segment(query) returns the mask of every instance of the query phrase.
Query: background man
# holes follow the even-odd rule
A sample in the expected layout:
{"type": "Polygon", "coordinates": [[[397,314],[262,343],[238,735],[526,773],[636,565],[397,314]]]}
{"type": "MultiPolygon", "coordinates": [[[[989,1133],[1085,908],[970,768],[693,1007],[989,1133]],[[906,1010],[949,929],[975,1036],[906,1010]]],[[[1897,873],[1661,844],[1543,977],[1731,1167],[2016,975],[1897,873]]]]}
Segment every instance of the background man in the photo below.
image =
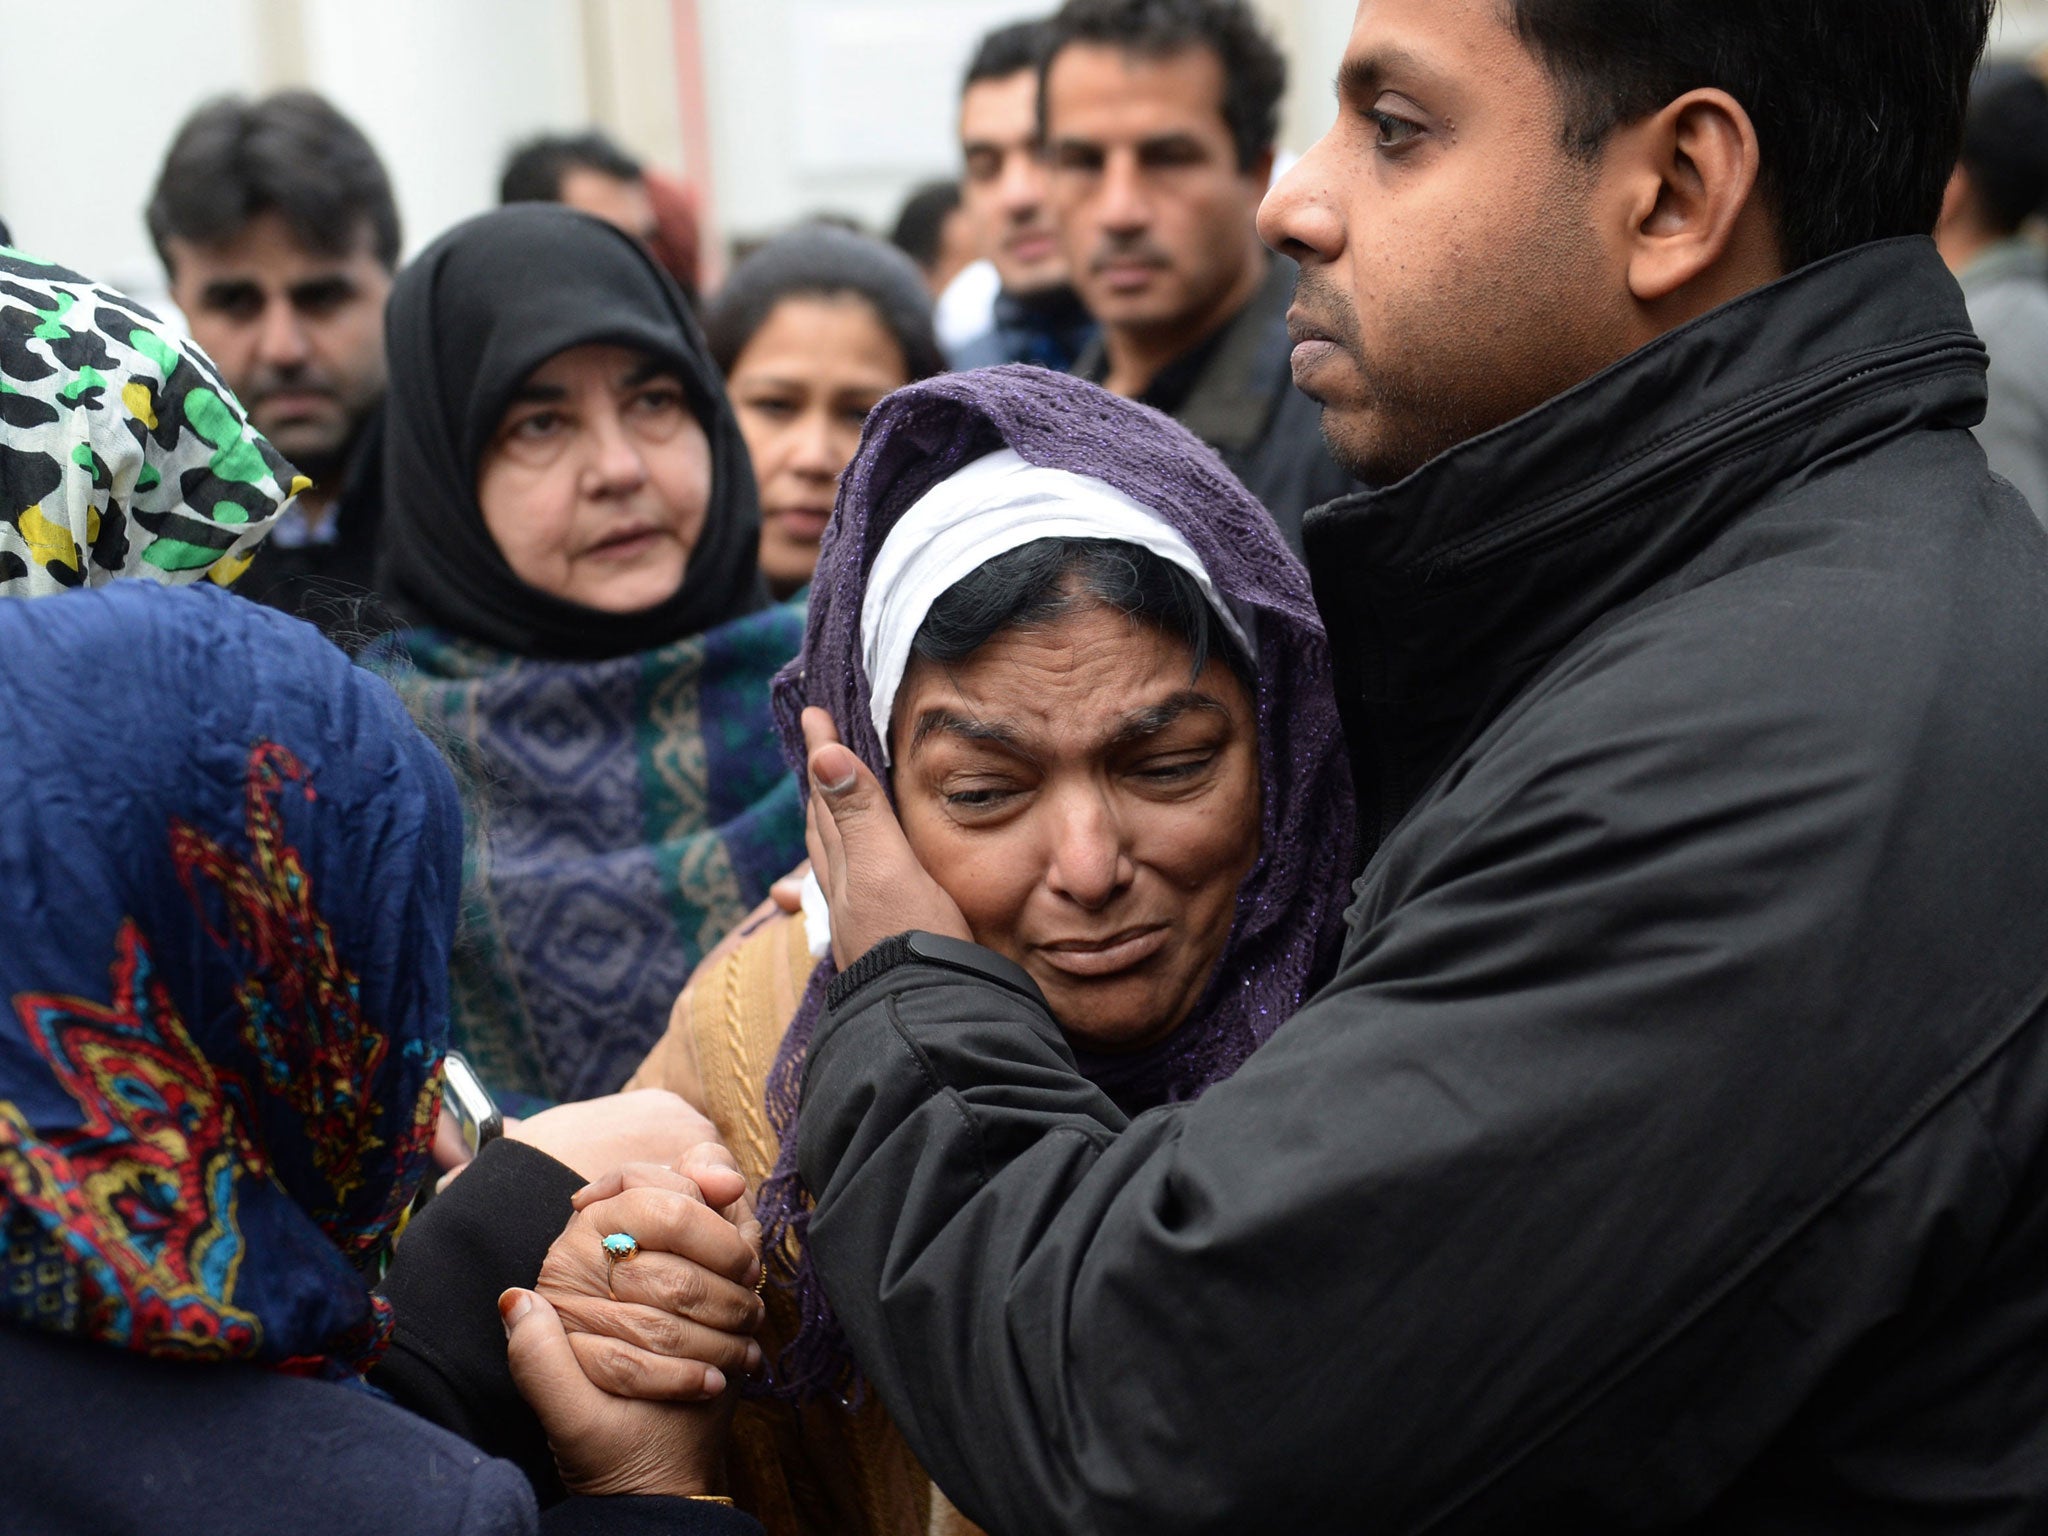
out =
{"type": "Polygon", "coordinates": [[[1071,0],[1053,20],[1040,97],[1056,215],[1074,284],[1103,334],[1075,369],[1115,392],[1167,411],[1216,449],[1300,549],[1303,512],[1357,487],[1321,444],[1314,406],[1290,387],[1285,314],[1295,278],[1292,263],[1270,256],[1259,242],[1254,216],[1270,179],[1286,65],[1243,0],[1071,0]]]}
{"type": "Polygon", "coordinates": [[[879,783],[808,714],[815,863],[831,903],[838,974],[806,1062],[800,1141],[811,1254],[864,1370],[948,1495],[989,1529],[1123,1531],[2019,1532],[2048,1508],[2048,694],[2048,536],[1977,448],[1985,356],[1931,240],[1991,0],[1362,0],[1341,71],[1335,125],[1264,203],[1265,237],[1302,263],[1292,365],[1342,460],[1376,487],[1318,512],[1307,535],[1369,847],[1337,975],[1238,1070],[1198,1099],[1125,1120],[1085,1078],[1014,956],[905,935],[976,936],[910,853],[879,783]]]}
{"type": "Polygon", "coordinates": [[[546,134],[524,142],[510,153],[500,179],[500,203],[557,202],[605,220],[645,243],[680,285],[693,307],[698,301],[701,251],[696,196],[684,182],[648,169],[600,130],[592,129],[570,135],[546,134]]]}
{"type": "Polygon", "coordinates": [[[964,169],[962,203],[1000,280],[991,330],[953,350],[953,366],[964,369],[1008,363],[1029,363],[1069,372],[1095,335],[1095,325],[1070,283],[1067,259],[1052,213],[1038,121],[1039,70],[1051,30],[1043,20],[1012,24],[986,35],[970,63],[962,90],[959,126],[964,169]]]}
{"type": "Polygon", "coordinates": [[[299,496],[235,587],[249,597],[321,622],[352,624],[351,598],[371,588],[381,507],[381,404],[386,378],[383,314],[400,248],[399,218],[386,171],[365,136],[323,98],[306,91],[286,91],[255,102],[223,98],[200,108],[181,128],[169,150],[147,210],[148,225],[177,305],[255,424],[313,485],[299,496]]]}
{"type": "Polygon", "coordinates": [[[509,156],[500,179],[500,203],[557,202],[594,215],[651,244],[657,235],[656,215],[640,163],[604,134],[594,129],[573,135],[541,135],[520,145],[509,156]]]}
{"type": "Polygon", "coordinates": [[[964,210],[960,185],[947,179],[920,185],[905,199],[888,240],[917,263],[935,300],[964,268],[978,258],[978,240],[972,217],[964,210]]]}
{"type": "Polygon", "coordinates": [[[2048,521],[2048,258],[2020,229],[2048,201],[2048,85],[2025,66],[1987,66],[1974,82],[1958,165],[1949,183],[1936,236],[1943,256],[1962,286],[1972,321],[1990,353],[1989,398],[1985,420],[1976,433],[1994,468],[2025,494],[2037,515],[2048,521]]]}

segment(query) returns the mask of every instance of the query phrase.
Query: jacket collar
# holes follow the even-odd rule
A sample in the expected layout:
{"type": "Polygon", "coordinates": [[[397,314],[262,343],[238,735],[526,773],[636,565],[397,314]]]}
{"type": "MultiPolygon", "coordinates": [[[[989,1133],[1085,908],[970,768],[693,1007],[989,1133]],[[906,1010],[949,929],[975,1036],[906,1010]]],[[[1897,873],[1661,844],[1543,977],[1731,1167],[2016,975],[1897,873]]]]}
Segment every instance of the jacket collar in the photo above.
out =
{"type": "Polygon", "coordinates": [[[1361,798],[1361,830],[1371,845],[1552,655],[1591,624],[1675,572],[1774,487],[1826,457],[1930,426],[1973,427],[1983,416],[1985,359],[1956,285],[1927,238],[1914,237],[1869,244],[1809,267],[1708,313],[1514,421],[1453,448],[1398,484],[1338,500],[1310,514],[1303,529],[1310,570],[1331,640],[1361,798]]]}
{"type": "MultiPolygon", "coordinates": [[[[1268,255],[1266,277],[1236,314],[1168,366],[1171,371],[1192,360],[1197,375],[1177,399],[1153,399],[1159,380],[1140,401],[1164,410],[1221,454],[1243,454],[1263,440],[1284,386],[1292,387],[1285,315],[1292,301],[1298,266],[1286,258],[1268,255]]],[[[1109,370],[1105,344],[1099,334],[1081,352],[1072,372],[1100,384],[1109,370]]]]}
{"type": "Polygon", "coordinates": [[[1217,345],[1175,416],[1189,430],[1224,454],[1249,452],[1264,437],[1283,385],[1291,385],[1285,314],[1292,301],[1298,269],[1290,259],[1269,256],[1267,275],[1248,301],[1218,335],[1217,345]]]}

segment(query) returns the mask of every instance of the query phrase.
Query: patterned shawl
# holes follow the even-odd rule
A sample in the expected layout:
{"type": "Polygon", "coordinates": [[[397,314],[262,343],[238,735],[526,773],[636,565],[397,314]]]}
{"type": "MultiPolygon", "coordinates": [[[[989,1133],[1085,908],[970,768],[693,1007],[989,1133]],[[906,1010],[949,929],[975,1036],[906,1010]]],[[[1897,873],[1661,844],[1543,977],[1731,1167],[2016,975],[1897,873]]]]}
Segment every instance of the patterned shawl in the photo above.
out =
{"type": "MultiPolygon", "coordinates": [[[[974,460],[1006,445],[1032,464],[1095,476],[1159,515],[1186,539],[1223,598],[1254,616],[1263,815],[1260,859],[1240,889],[1235,925],[1209,986],[1187,1022],[1161,1044],[1128,1056],[1078,1055],[1078,1067],[1128,1111],[1189,1099],[1235,1070],[1331,972],[1337,956],[1353,852],[1353,791],[1336,711],[1328,646],[1305,573],[1265,511],[1206,446],[1171,419],[1079,380],[1026,365],[938,377],[894,393],[871,414],[822,545],[801,658],[776,678],[775,709],[787,756],[800,777],[806,760],[798,717],[807,704],[826,708],[848,746],[888,783],[861,659],[860,620],[869,569],[894,521],[928,489],[974,460]]],[[[781,1143],[777,1166],[759,1197],[775,1270],[797,1293],[804,1323],[777,1366],[777,1391],[796,1397],[841,1386],[850,1365],[801,1241],[809,1205],[795,1167],[802,1065],[834,968],[829,958],[816,970],[769,1079],[767,1109],[781,1143]]]]}
{"type": "Polygon", "coordinates": [[[123,584],[46,603],[0,604],[0,706],[11,726],[0,764],[0,920],[9,938],[0,948],[0,1319],[184,1361],[252,1361],[295,1373],[354,1380],[379,1354],[390,1329],[389,1306],[371,1295],[361,1269],[379,1255],[429,1163],[445,1025],[447,956],[458,896],[459,804],[448,771],[383,683],[355,669],[308,626],[221,592],[123,584]]]}
{"type": "Polygon", "coordinates": [[[239,576],[291,497],[307,484],[249,424],[240,405],[196,346],[170,338],[156,317],[121,294],[18,251],[0,247],[0,596],[39,595],[134,575],[173,585],[208,576],[224,584],[239,576]]]}
{"type": "Polygon", "coordinates": [[[768,705],[769,680],[798,650],[803,621],[800,603],[774,607],[648,651],[601,662],[532,661],[421,629],[383,641],[365,662],[387,672],[416,718],[443,743],[464,782],[469,826],[464,913],[454,972],[454,1041],[509,1102],[583,1098],[617,1089],[660,1036],[676,996],[697,963],[803,855],[803,808],[796,784],[780,761],[768,705]]]}

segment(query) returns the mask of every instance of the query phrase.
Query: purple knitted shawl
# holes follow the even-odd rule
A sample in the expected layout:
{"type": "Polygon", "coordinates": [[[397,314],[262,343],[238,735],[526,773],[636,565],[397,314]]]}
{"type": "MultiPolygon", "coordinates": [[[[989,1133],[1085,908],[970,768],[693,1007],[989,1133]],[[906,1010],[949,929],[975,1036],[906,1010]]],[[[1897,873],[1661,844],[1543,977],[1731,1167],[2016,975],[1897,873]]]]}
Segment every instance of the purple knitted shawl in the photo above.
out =
{"type": "MultiPolygon", "coordinates": [[[[1338,949],[1354,844],[1353,794],[1335,707],[1328,646],[1305,572],[1264,510],[1208,447],[1168,417],[1072,377],[1027,365],[935,377],[892,394],[870,414],[858,455],[846,471],[811,590],[803,651],[775,677],[772,704],[786,755],[801,783],[807,763],[798,718],[806,705],[827,709],[846,744],[885,782],[889,780],[870,716],[859,629],[867,574],[891,526],[926,491],[971,461],[1007,446],[1031,464],[1095,476],[1155,512],[1188,542],[1225,600],[1255,613],[1258,683],[1256,701],[1263,800],[1261,856],[1241,888],[1233,931],[1206,992],[1185,1024],[1163,1043],[1130,1057],[1078,1056],[1081,1069],[1127,1111],[1190,1099],[1241,1065],[1332,971],[1338,949]]],[[[795,1167],[803,1063],[835,968],[829,958],[816,969],[767,1080],[766,1109],[780,1142],[777,1164],[759,1194],[771,1275],[796,1294],[802,1317],[799,1333],[775,1363],[774,1395],[793,1398],[845,1391],[857,1377],[803,1244],[810,1203],[795,1167]]]]}

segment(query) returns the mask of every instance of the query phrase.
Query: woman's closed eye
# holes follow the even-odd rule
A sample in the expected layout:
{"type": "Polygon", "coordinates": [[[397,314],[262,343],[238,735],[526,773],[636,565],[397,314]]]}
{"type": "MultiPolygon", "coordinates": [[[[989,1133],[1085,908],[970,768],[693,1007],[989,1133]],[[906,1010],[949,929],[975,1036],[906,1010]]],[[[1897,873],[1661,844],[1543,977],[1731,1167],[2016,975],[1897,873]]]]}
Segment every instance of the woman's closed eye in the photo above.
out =
{"type": "Polygon", "coordinates": [[[1214,747],[1147,756],[1133,763],[1127,771],[1129,776],[1143,785],[1159,789],[1174,789],[1196,784],[1210,775],[1219,761],[1220,751],[1214,747]]]}
{"type": "Polygon", "coordinates": [[[963,781],[950,781],[941,786],[941,797],[949,809],[970,817],[978,813],[992,813],[1012,806],[1025,792],[1022,786],[1007,781],[983,779],[972,779],[963,781]]]}

